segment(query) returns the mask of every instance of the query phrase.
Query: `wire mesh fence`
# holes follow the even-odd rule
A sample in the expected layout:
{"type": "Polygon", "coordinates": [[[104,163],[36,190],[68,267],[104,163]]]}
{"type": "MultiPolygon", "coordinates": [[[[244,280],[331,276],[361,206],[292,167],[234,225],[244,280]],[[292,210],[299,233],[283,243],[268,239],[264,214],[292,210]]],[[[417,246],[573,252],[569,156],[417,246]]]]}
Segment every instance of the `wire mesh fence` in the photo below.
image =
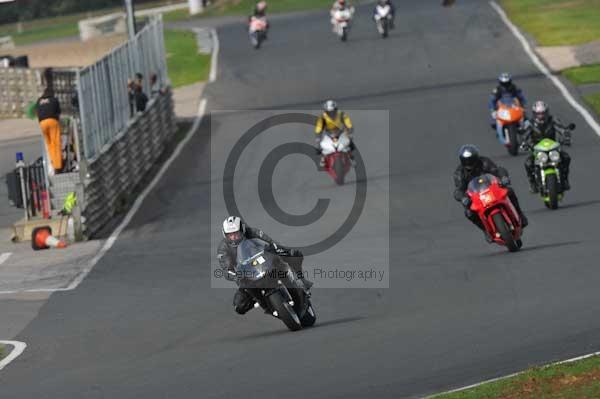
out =
{"type": "Polygon", "coordinates": [[[136,117],[134,108],[128,86],[128,79],[135,79],[136,73],[143,76],[142,82],[143,92],[149,95],[150,91],[149,78],[156,74],[159,84],[165,84],[167,80],[167,72],[162,19],[160,15],[151,19],[134,38],[116,49],[94,64],[79,71],[79,83],[78,92],[82,131],[84,155],[88,161],[93,161],[101,152],[103,148],[111,143],[136,117]]]}

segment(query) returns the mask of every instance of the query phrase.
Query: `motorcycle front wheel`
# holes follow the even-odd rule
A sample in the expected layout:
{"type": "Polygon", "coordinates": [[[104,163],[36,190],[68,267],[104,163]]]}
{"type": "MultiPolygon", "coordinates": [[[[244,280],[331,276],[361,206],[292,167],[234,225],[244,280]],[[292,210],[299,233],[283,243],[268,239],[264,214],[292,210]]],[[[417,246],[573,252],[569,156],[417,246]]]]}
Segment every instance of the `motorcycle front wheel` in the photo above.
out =
{"type": "Polygon", "coordinates": [[[492,217],[494,224],[502,239],[505,243],[510,252],[514,252],[519,251],[520,247],[513,237],[512,233],[507,224],[504,218],[501,213],[495,213],[492,217]]]}
{"type": "Polygon", "coordinates": [[[277,312],[278,316],[277,317],[292,331],[296,331],[302,329],[302,324],[299,318],[292,305],[290,305],[286,300],[285,302],[282,296],[279,292],[275,292],[269,296],[269,300],[274,310],[277,312]]]}
{"type": "Polygon", "coordinates": [[[558,187],[559,185],[558,180],[556,174],[550,174],[546,176],[547,200],[546,202],[549,208],[554,210],[558,208],[559,196],[559,191],[558,187]]]}

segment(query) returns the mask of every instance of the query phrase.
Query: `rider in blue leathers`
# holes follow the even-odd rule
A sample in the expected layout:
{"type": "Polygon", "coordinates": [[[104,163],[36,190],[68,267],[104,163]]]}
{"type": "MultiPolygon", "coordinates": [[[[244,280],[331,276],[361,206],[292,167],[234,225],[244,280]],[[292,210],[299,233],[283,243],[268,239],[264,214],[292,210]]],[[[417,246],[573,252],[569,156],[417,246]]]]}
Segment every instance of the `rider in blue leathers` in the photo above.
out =
{"type": "Polygon", "coordinates": [[[504,137],[500,126],[497,126],[496,121],[497,102],[501,99],[507,97],[511,100],[517,98],[524,108],[527,102],[522,90],[513,83],[511,75],[508,73],[501,73],[498,78],[498,85],[492,92],[489,98],[488,107],[490,114],[491,120],[490,124],[492,128],[497,131],[498,137],[504,137]]]}

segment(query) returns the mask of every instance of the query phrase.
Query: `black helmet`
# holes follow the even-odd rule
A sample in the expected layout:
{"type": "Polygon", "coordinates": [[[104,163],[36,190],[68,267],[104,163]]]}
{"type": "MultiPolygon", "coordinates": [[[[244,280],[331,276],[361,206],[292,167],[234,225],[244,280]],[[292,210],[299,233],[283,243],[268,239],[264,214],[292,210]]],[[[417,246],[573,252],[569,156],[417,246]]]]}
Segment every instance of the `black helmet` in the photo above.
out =
{"type": "Polygon", "coordinates": [[[498,81],[500,85],[506,88],[510,86],[512,83],[512,78],[510,74],[505,72],[503,73],[501,73],[498,78],[498,81]]]}
{"type": "Polygon", "coordinates": [[[470,171],[474,169],[480,162],[480,157],[478,148],[475,145],[467,144],[461,147],[459,151],[459,158],[462,166],[466,169],[470,171]]]}

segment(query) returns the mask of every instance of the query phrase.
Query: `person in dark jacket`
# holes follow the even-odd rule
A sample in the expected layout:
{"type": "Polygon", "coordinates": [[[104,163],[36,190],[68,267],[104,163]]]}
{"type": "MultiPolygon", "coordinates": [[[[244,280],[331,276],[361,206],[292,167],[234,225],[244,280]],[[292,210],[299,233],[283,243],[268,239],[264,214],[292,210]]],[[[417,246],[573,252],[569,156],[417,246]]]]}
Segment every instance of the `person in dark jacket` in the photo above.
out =
{"type": "MultiPolygon", "coordinates": [[[[547,138],[565,145],[571,145],[571,130],[575,128],[574,124],[568,126],[563,124],[558,118],[554,117],[550,114],[548,105],[542,101],[536,101],[532,107],[533,121],[527,120],[523,129],[523,148],[532,148],[543,139],[547,138]]],[[[571,158],[567,152],[561,149],[560,154],[560,162],[559,167],[562,186],[564,190],[570,190],[569,173],[571,158]]],[[[533,152],[525,160],[525,168],[529,182],[531,192],[536,194],[539,190],[536,180],[535,173],[535,166],[533,152]]]]}
{"type": "MultiPolygon", "coordinates": [[[[303,254],[297,250],[285,248],[276,242],[261,230],[249,227],[238,216],[229,216],[223,223],[222,231],[223,239],[219,245],[217,251],[217,258],[221,268],[224,272],[225,278],[231,281],[236,281],[237,251],[237,247],[244,238],[251,239],[260,239],[270,244],[277,255],[284,257],[286,262],[308,291],[313,283],[305,278],[302,269],[303,254]]],[[[244,314],[253,308],[254,304],[254,299],[242,289],[239,289],[234,296],[233,303],[235,311],[240,314],[244,314]]]]}
{"type": "Polygon", "coordinates": [[[134,96],[136,111],[139,112],[144,112],[146,109],[147,104],[149,100],[147,96],[143,91],[143,89],[141,85],[137,84],[135,84],[135,91],[134,96]]]}
{"type": "Polygon", "coordinates": [[[40,126],[45,142],[48,155],[50,159],[50,163],[52,167],[49,172],[51,174],[58,173],[63,169],[62,147],[60,122],[60,117],[61,111],[60,104],[51,87],[47,87],[40,98],[36,101],[37,114],[40,126]]]}
{"type": "Polygon", "coordinates": [[[521,208],[516,195],[510,184],[510,180],[508,172],[503,168],[498,166],[490,159],[480,155],[476,146],[467,144],[462,146],[459,152],[460,163],[456,169],[453,178],[455,186],[454,196],[455,200],[462,203],[465,212],[465,216],[474,224],[483,231],[488,242],[492,242],[492,238],[487,233],[478,215],[470,210],[471,200],[467,193],[467,188],[469,183],[472,179],[485,174],[490,174],[499,178],[502,186],[508,189],[508,196],[518,213],[521,219],[523,228],[528,225],[528,220],[521,208]]]}

